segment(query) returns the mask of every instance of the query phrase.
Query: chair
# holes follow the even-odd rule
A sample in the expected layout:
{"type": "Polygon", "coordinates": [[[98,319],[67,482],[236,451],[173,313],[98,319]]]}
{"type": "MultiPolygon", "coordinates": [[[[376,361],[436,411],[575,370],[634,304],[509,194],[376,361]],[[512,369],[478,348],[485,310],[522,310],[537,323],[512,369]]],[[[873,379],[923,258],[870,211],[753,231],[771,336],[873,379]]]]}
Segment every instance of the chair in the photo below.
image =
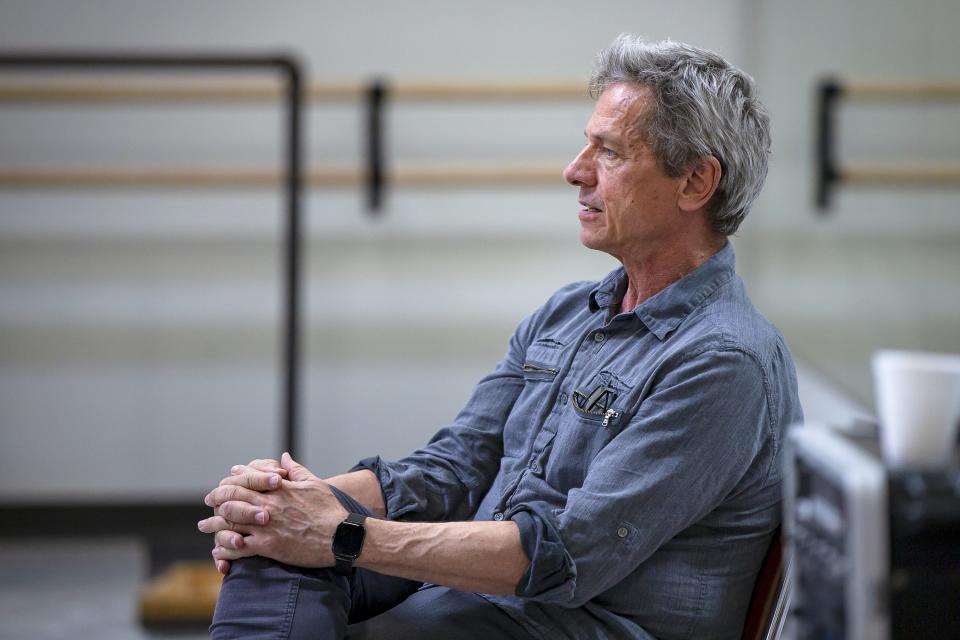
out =
{"type": "Polygon", "coordinates": [[[759,572],[751,598],[742,635],[742,640],[779,640],[785,624],[790,600],[789,580],[791,569],[789,559],[785,559],[781,531],[779,527],[774,533],[772,540],[759,572]]]}

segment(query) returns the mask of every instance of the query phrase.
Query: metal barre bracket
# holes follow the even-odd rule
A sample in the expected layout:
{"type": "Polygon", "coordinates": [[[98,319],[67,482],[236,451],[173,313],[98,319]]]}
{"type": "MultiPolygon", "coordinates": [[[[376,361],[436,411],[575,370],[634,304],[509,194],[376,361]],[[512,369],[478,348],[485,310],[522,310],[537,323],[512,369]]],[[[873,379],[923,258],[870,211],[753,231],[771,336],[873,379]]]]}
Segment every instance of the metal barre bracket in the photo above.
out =
{"type": "Polygon", "coordinates": [[[836,141],[838,137],[836,122],[836,109],[840,99],[883,101],[960,101],[960,84],[953,83],[907,82],[841,82],[834,78],[826,78],[819,83],[816,90],[815,175],[815,204],[821,214],[827,215],[833,190],[839,184],[879,186],[939,186],[960,184],[960,164],[950,163],[874,164],[857,163],[841,166],[837,158],[836,141]]]}
{"type": "Polygon", "coordinates": [[[367,125],[366,129],[367,167],[367,202],[369,214],[376,216],[380,213],[383,201],[383,195],[386,184],[386,164],[385,160],[383,110],[387,99],[387,89],[386,82],[381,79],[374,79],[366,91],[367,125]]]}
{"type": "Polygon", "coordinates": [[[834,146],[835,104],[842,91],[840,84],[836,80],[831,78],[821,82],[818,88],[817,97],[817,137],[816,160],[817,164],[816,177],[816,205],[823,213],[827,211],[832,187],[839,177],[836,162],[834,146]]]}

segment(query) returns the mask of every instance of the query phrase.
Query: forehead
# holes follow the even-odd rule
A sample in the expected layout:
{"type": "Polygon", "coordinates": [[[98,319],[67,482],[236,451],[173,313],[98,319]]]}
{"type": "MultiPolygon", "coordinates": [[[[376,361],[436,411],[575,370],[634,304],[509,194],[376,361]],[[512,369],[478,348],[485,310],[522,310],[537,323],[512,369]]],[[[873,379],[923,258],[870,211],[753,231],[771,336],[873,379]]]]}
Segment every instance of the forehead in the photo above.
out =
{"type": "Polygon", "coordinates": [[[631,138],[642,142],[643,136],[640,128],[643,121],[643,114],[650,100],[650,91],[646,87],[629,83],[615,83],[606,88],[598,99],[585,132],[588,138],[631,138]]]}

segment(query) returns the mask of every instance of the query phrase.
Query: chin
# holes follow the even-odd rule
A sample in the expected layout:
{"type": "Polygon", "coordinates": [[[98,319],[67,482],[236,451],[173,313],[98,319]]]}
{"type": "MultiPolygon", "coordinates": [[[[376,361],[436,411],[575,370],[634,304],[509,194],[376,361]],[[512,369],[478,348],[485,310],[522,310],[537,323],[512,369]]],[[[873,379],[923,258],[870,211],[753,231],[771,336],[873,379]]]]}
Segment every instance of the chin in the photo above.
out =
{"type": "Polygon", "coordinates": [[[605,253],[617,260],[622,262],[615,248],[608,243],[605,238],[596,234],[591,234],[587,233],[582,230],[580,236],[580,243],[586,248],[605,253]]]}
{"type": "Polygon", "coordinates": [[[589,230],[585,228],[581,228],[580,233],[580,243],[587,248],[595,250],[603,250],[604,244],[602,236],[594,230],[589,230]]]}

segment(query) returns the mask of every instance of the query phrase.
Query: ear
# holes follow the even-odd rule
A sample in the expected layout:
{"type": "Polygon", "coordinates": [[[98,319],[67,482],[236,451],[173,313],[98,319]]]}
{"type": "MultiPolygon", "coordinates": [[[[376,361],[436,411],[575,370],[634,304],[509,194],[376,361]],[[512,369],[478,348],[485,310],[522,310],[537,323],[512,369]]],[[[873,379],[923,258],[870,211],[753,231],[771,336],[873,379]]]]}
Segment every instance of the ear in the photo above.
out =
{"type": "Polygon", "coordinates": [[[715,192],[722,174],[722,169],[719,161],[714,156],[706,156],[696,161],[689,169],[680,185],[678,205],[682,211],[692,212],[704,209],[715,192]]]}

